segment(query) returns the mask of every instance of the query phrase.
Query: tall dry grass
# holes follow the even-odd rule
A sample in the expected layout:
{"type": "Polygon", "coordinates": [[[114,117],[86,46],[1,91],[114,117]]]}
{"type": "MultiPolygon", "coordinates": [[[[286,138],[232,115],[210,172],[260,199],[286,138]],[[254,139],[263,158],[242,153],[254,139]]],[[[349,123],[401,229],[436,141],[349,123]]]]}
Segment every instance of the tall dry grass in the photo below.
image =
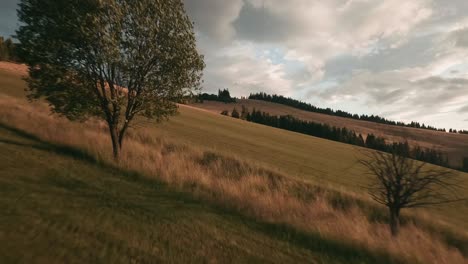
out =
{"type": "MultiPolygon", "coordinates": [[[[351,204],[344,210],[335,206],[330,202],[334,192],[313,185],[249,163],[240,159],[222,156],[208,150],[167,141],[144,128],[130,131],[124,143],[121,161],[115,165],[125,170],[136,171],[148,177],[161,180],[181,190],[190,192],[200,198],[237,211],[265,222],[287,225],[300,231],[317,233],[326,238],[347,242],[368,248],[374,251],[383,251],[410,261],[425,263],[468,263],[456,248],[450,248],[438,237],[425,231],[413,224],[403,226],[399,238],[393,238],[384,223],[369,221],[365,212],[356,205],[351,204]]],[[[84,123],[73,123],[67,120],[50,115],[47,106],[39,104],[32,105],[20,100],[5,96],[0,96],[0,122],[35,135],[44,141],[77,148],[105,163],[113,163],[111,145],[106,125],[98,121],[91,121],[84,123]]],[[[343,194],[353,200],[352,194],[343,194]]]]}

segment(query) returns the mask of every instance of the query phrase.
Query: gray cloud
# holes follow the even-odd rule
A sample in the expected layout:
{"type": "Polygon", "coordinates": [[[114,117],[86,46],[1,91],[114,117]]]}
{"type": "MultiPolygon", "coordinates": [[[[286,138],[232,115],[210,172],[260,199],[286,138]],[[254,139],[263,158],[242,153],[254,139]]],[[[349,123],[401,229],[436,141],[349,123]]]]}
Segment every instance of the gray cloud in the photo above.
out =
{"type": "MultiPolygon", "coordinates": [[[[463,119],[455,113],[468,112],[468,107],[466,103],[468,100],[468,79],[454,78],[431,77],[415,80],[409,80],[409,76],[415,75],[411,70],[402,70],[398,71],[390,71],[378,73],[373,73],[369,71],[362,71],[354,74],[351,78],[337,86],[322,92],[311,93],[310,96],[318,96],[330,101],[346,102],[352,98],[360,98],[370,107],[387,116],[406,121],[424,119],[430,123],[431,117],[440,116],[457,116],[459,122],[463,119]]],[[[448,123],[454,124],[458,121],[447,119],[448,123]]]]}
{"type": "Polygon", "coordinates": [[[214,40],[219,41],[230,41],[235,35],[235,30],[231,24],[236,20],[243,5],[243,0],[237,0],[184,0],[187,12],[195,24],[197,30],[205,34],[214,40]]]}
{"type": "Polygon", "coordinates": [[[467,28],[463,28],[455,31],[452,34],[457,47],[468,47],[468,27],[467,28]]]}
{"type": "Polygon", "coordinates": [[[3,36],[10,37],[8,36],[14,35],[14,33],[17,27],[16,11],[18,2],[20,2],[17,0],[2,0],[0,4],[0,35],[3,36]]]}
{"type": "Polygon", "coordinates": [[[241,39],[259,42],[281,42],[285,40],[290,36],[295,34],[298,29],[290,25],[286,17],[279,16],[272,13],[270,9],[268,9],[263,6],[258,6],[256,7],[251,3],[247,1],[241,10],[239,16],[233,24],[233,25],[237,32],[237,36],[241,39]]]}
{"type": "MultiPolygon", "coordinates": [[[[465,106],[459,109],[459,113],[468,113],[468,105],[465,106]]],[[[466,120],[464,121],[468,121],[468,119],[466,120]]]]}

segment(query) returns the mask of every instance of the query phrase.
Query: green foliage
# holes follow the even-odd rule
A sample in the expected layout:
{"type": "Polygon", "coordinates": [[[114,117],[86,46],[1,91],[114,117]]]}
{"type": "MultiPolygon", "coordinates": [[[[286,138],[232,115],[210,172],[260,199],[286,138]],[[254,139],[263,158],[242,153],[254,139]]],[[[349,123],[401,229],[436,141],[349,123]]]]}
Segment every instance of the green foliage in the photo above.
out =
{"type": "Polygon", "coordinates": [[[189,91],[199,89],[204,64],[202,56],[198,54],[192,24],[185,12],[182,0],[155,1],[151,0],[132,1],[128,0],[75,0],[67,1],[53,0],[45,2],[37,0],[22,0],[18,13],[19,19],[23,24],[16,33],[20,41],[19,54],[30,68],[30,77],[28,82],[32,98],[45,97],[52,107],[53,111],[72,119],[85,119],[91,116],[101,117],[108,122],[116,158],[122,145],[123,136],[134,117],[139,115],[159,121],[177,112],[176,101],[189,91]]]}

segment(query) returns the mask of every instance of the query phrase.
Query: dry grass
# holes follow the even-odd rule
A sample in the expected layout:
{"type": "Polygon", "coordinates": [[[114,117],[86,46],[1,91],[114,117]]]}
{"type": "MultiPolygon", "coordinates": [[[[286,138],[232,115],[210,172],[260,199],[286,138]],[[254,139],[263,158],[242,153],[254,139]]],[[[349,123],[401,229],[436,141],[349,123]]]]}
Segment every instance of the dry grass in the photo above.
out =
{"type": "Polygon", "coordinates": [[[27,76],[28,74],[28,70],[26,65],[24,64],[20,64],[2,61],[0,61],[0,70],[17,75],[18,76],[27,76]]]}
{"type": "MultiPolygon", "coordinates": [[[[412,224],[404,226],[400,235],[397,239],[392,238],[385,224],[369,221],[366,213],[355,204],[348,205],[345,210],[338,208],[331,203],[334,193],[301,180],[291,178],[246,162],[239,159],[223,156],[203,149],[166,141],[143,127],[137,131],[131,131],[124,145],[121,162],[115,165],[126,170],[136,171],[148,177],[159,179],[184,191],[190,192],[199,198],[242,213],[262,221],[277,224],[284,224],[301,231],[317,233],[330,239],[342,240],[377,251],[384,251],[396,256],[400,256],[407,260],[423,263],[468,263],[459,251],[449,247],[439,238],[412,224]]],[[[0,122],[35,135],[42,140],[79,149],[106,164],[113,163],[110,140],[104,123],[97,121],[78,124],[50,115],[46,106],[31,106],[23,101],[6,96],[0,96],[0,122]]],[[[362,198],[349,194],[343,194],[350,196],[351,200],[362,198]]]]}

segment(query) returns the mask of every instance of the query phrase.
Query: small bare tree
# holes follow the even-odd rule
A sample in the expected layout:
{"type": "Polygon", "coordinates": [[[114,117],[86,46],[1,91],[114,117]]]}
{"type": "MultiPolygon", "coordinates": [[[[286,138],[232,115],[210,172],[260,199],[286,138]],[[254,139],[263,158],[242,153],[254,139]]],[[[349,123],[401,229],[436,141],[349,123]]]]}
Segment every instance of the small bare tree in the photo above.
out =
{"type": "Polygon", "coordinates": [[[400,211],[404,208],[412,208],[449,203],[464,200],[458,197],[458,192],[461,187],[458,175],[451,170],[421,162],[399,155],[395,152],[390,153],[386,153],[375,151],[366,151],[363,156],[365,156],[357,161],[364,166],[367,170],[372,179],[367,188],[373,200],[387,207],[389,211],[389,215],[390,219],[389,223],[391,234],[396,237],[399,233],[400,221],[400,211]]]}

